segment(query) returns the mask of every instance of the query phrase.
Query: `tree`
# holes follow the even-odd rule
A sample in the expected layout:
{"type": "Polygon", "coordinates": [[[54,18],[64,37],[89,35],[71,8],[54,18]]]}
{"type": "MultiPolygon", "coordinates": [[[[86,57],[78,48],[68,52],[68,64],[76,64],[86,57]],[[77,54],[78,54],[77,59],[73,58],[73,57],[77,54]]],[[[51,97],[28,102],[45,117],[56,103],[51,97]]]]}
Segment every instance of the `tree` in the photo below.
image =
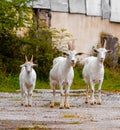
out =
{"type": "Polygon", "coordinates": [[[0,13],[0,32],[4,33],[9,32],[13,32],[17,29],[21,27],[25,27],[27,25],[31,24],[32,20],[30,16],[32,12],[32,10],[27,6],[29,2],[34,1],[32,0],[0,0],[0,6],[1,4],[0,13]]]}
{"type": "Polygon", "coordinates": [[[29,2],[33,0],[0,0],[0,6],[1,4],[0,13],[1,17],[0,18],[0,71],[4,72],[6,74],[12,74],[14,75],[19,74],[20,68],[19,66],[24,63],[24,56],[26,55],[29,57],[34,56],[34,62],[38,64],[37,73],[37,75],[39,79],[48,80],[49,76],[49,71],[52,65],[53,58],[57,57],[59,54],[56,50],[55,46],[53,45],[57,45],[62,42],[64,38],[69,37],[69,35],[64,28],[60,31],[55,30],[51,30],[44,25],[46,24],[42,21],[40,21],[41,25],[39,29],[37,27],[36,23],[33,23],[33,19],[31,19],[32,13],[32,8],[28,8],[27,6],[28,1],[29,2]],[[23,37],[17,37],[15,32],[18,28],[29,26],[27,25],[31,25],[30,27],[27,35],[23,37]],[[51,39],[54,38],[54,41],[51,39]],[[59,41],[58,43],[56,42],[59,41]]]}

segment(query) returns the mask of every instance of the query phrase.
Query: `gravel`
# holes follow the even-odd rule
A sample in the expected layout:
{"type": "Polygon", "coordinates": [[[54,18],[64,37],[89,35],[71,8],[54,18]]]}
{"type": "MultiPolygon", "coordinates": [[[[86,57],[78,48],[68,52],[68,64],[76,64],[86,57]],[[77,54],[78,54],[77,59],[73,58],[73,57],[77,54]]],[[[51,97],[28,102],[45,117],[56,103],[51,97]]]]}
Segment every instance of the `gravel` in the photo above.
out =
{"type": "Polygon", "coordinates": [[[87,104],[84,103],[85,98],[85,94],[84,90],[74,91],[76,90],[71,90],[70,97],[70,109],[59,109],[59,105],[58,105],[60,97],[59,91],[57,91],[56,100],[57,104],[54,108],[50,108],[49,105],[52,98],[52,95],[51,90],[36,90],[33,95],[33,106],[31,107],[25,107],[20,105],[21,103],[21,97],[19,92],[15,93],[0,93],[0,130],[21,130],[24,128],[28,128],[31,130],[120,130],[120,93],[116,93],[102,92],[102,101],[103,99],[102,105],[96,105],[98,104],[93,105],[87,104]]]}

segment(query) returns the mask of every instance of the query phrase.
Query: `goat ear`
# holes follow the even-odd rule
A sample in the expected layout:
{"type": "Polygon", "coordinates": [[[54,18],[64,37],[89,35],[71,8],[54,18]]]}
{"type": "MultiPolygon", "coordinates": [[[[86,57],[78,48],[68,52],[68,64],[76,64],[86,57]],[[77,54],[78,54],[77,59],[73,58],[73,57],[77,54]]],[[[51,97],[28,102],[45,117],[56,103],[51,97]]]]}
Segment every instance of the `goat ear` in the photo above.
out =
{"type": "Polygon", "coordinates": [[[33,62],[32,66],[34,67],[34,66],[38,67],[38,64],[34,64],[33,62]]]}
{"type": "Polygon", "coordinates": [[[93,51],[96,53],[98,53],[98,50],[94,48],[93,47],[93,51]]]}
{"type": "Polygon", "coordinates": [[[30,61],[31,62],[33,62],[33,54],[30,61]]]}
{"type": "Polygon", "coordinates": [[[24,64],[23,64],[21,65],[20,66],[20,67],[24,67],[24,64]]]}
{"type": "Polygon", "coordinates": [[[111,50],[107,50],[107,53],[110,54],[114,51],[111,50]]]}
{"type": "Polygon", "coordinates": [[[26,55],[25,56],[25,61],[28,62],[28,59],[26,55]]]}
{"type": "Polygon", "coordinates": [[[85,53],[79,52],[75,55],[81,55],[85,53]]]}

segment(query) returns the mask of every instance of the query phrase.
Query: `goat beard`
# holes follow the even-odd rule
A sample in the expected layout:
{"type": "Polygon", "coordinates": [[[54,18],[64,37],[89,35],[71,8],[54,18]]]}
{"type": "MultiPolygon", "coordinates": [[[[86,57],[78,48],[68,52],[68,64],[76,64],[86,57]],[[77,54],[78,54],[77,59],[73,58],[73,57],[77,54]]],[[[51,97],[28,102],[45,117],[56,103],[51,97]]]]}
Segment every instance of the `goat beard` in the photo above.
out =
{"type": "Polygon", "coordinates": [[[72,63],[72,67],[75,67],[75,65],[76,64],[72,63]]]}

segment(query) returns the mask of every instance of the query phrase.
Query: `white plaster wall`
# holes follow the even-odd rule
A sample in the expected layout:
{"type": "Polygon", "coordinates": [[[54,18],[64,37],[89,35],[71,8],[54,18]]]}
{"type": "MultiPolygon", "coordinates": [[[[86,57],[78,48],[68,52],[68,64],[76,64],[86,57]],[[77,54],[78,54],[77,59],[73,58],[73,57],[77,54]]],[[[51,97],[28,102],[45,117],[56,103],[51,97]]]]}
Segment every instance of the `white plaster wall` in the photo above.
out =
{"type": "Polygon", "coordinates": [[[70,14],[66,13],[52,12],[51,27],[54,27],[58,29],[58,30],[62,28],[68,29],[67,30],[67,32],[73,35],[76,40],[75,43],[76,50],[80,50],[90,54],[92,47],[98,44],[100,40],[100,33],[103,32],[107,33],[119,38],[120,40],[120,24],[114,23],[110,23],[108,19],[106,19],[102,20],[101,17],[95,17],[87,16],[79,14],[70,14]]]}

